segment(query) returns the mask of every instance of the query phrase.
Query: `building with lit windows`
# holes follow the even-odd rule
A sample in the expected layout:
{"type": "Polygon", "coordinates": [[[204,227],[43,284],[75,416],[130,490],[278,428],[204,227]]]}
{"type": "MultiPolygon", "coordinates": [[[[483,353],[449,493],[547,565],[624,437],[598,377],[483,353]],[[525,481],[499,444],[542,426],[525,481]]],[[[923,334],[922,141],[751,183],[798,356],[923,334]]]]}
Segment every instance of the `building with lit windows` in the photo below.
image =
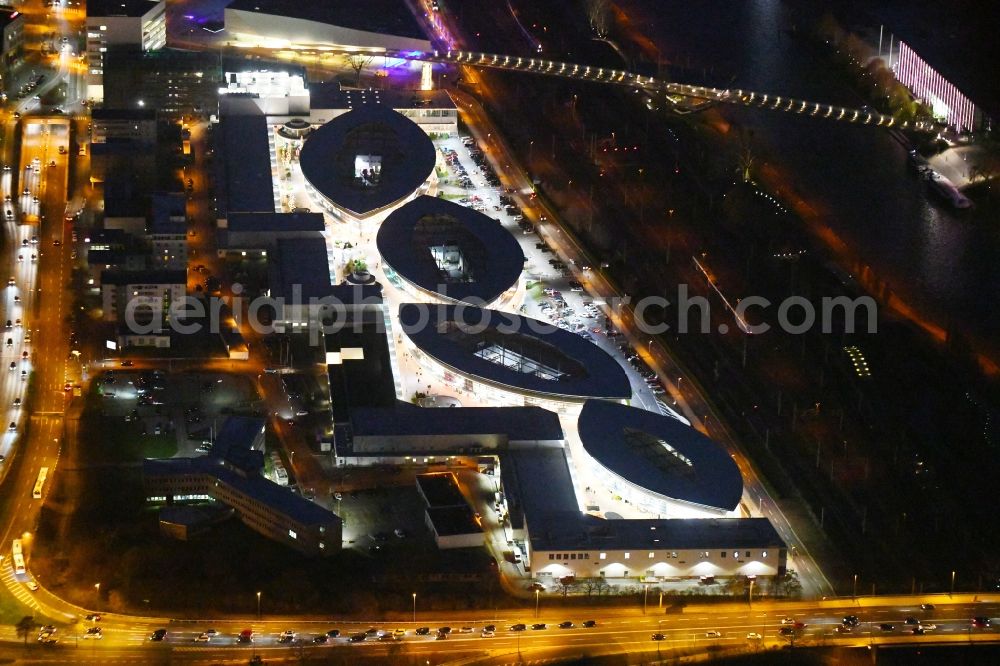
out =
{"type": "Polygon", "coordinates": [[[262,476],[264,460],[263,450],[264,419],[231,417],[223,425],[208,455],[191,458],[148,459],[143,462],[143,479],[147,501],[172,506],[179,503],[219,503],[231,508],[244,524],[263,535],[288,546],[308,556],[328,556],[340,551],[342,541],[342,521],[337,515],[262,476]]]}
{"type": "Polygon", "coordinates": [[[138,320],[155,322],[162,321],[168,315],[171,303],[180,301],[185,297],[187,280],[185,270],[164,270],[130,271],[108,270],[101,273],[101,287],[104,321],[126,321],[127,311],[132,310],[138,320]]]}
{"type": "Polygon", "coordinates": [[[155,108],[101,108],[91,111],[91,129],[90,140],[92,144],[103,144],[108,142],[127,141],[133,142],[145,148],[155,146],[158,138],[157,117],[155,108]]]}
{"type": "Polygon", "coordinates": [[[529,560],[533,577],[560,579],[570,575],[579,578],[637,578],[655,582],[662,580],[716,577],[750,577],[784,575],[787,562],[787,548],[767,518],[643,520],[604,520],[584,513],[543,513],[531,526],[529,560]]]}
{"type": "Polygon", "coordinates": [[[396,284],[417,300],[450,303],[465,302],[473,305],[518,308],[524,295],[520,278],[525,261],[520,245],[508,231],[493,219],[470,208],[437,197],[421,196],[393,211],[380,226],[375,242],[383,261],[383,269],[396,284]]]}
{"type": "Polygon", "coordinates": [[[340,115],[313,131],[305,138],[299,160],[307,191],[315,202],[338,221],[356,222],[380,217],[413,198],[428,191],[436,182],[436,152],[430,137],[417,125],[392,109],[367,106],[340,115]]]}
{"type": "Polygon", "coordinates": [[[578,413],[584,401],[593,398],[620,401],[628,400],[632,394],[630,382],[622,366],[601,348],[582,337],[548,323],[514,314],[468,306],[419,304],[411,303],[399,306],[399,324],[414,356],[430,372],[455,389],[459,397],[464,393],[474,394],[480,403],[508,406],[518,399],[525,405],[539,406],[563,415],[578,413]]]}
{"type": "Polygon", "coordinates": [[[8,91],[8,81],[14,69],[24,60],[24,30],[25,22],[24,15],[16,11],[0,11],[0,91],[12,96],[17,90],[8,91]]]}
{"type": "Polygon", "coordinates": [[[166,45],[166,0],[88,0],[86,4],[87,15],[86,20],[87,43],[86,50],[88,69],[85,79],[87,86],[87,97],[96,101],[103,101],[103,80],[105,54],[110,47],[117,45],[132,45],[144,52],[160,49],[166,45]]]}

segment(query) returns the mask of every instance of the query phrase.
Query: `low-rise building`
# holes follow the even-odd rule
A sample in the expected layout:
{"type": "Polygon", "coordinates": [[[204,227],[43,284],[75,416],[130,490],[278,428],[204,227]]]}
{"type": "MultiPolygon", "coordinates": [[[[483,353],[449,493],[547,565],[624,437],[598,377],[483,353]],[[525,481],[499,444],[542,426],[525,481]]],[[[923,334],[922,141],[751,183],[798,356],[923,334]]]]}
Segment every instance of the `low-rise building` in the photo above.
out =
{"type": "Polygon", "coordinates": [[[288,239],[322,239],[324,222],[322,214],[309,212],[287,213],[265,212],[230,212],[226,218],[218,222],[217,245],[219,256],[236,255],[251,257],[255,256],[266,257],[280,241],[288,239]]]}
{"type": "Polygon", "coordinates": [[[151,260],[152,268],[166,270],[185,270],[188,263],[186,199],[182,193],[155,193],[150,198],[150,213],[145,235],[151,247],[151,260]]]}
{"type": "Polygon", "coordinates": [[[91,132],[90,139],[92,144],[101,144],[110,141],[122,140],[133,141],[140,145],[147,147],[155,146],[157,139],[157,113],[155,108],[99,108],[93,110],[91,114],[91,132]]]}
{"type": "Polygon", "coordinates": [[[105,321],[134,322],[138,325],[133,333],[148,329],[150,332],[161,329],[170,313],[171,304],[182,300],[186,292],[186,270],[161,270],[129,271],[111,270],[102,272],[101,277],[102,307],[105,321]]]}
{"type": "Polygon", "coordinates": [[[328,556],[340,551],[342,536],[342,521],[337,515],[262,476],[264,420],[230,417],[207,455],[194,458],[148,459],[143,462],[143,478],[147,501],[171,505],[184,502],[218,502],[232,508],[244,524],[266,537],[287,545],[308,556],[328,556]]]}

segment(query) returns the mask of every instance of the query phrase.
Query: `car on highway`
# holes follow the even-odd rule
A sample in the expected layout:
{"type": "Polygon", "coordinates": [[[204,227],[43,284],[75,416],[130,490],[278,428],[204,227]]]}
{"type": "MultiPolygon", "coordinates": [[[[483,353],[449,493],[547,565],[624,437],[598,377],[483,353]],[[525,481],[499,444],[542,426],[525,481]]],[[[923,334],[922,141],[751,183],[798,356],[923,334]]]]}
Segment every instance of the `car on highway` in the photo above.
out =
{"type": "Polygon", "coordinates": [[[452,632],[452,628],[449,626],[443,626],[445,627],[440,627],[437,631],[437,633],[442,634],[449,634],[452,632]]]}
{"type": "Polygon", "coordinates": [[[786,617],[781,619],[780,623],[783,625],[792,625],[796,623],[795,619],[790,617],[786,617]]]}
{"type": "Polygon", "coordinates": [[[326,635],[330,638],[335,638],[339,637],[341,633],[339,629],[332,629],[328,631],[327,630],[326,635]]]}
{"type": "Polygon", "coordinates": [[[418,635],[427,635],[431,632],[429,627],[420,627],[415,630],[415,634],[418,635]]]}
{"type": "Polygon", "coordinates": [[[762,640],[762,635],[758,633],[754,632],[751,632],[746,634],[746,639],[749,640],[762,640]]]}
{"type": "Polygon", "coordinates": [[[316,635],[311,641],[316,644],[326,644],[330,638],[324,634],[316,635]]]}
{"type": "Polygon", "coordinates": [[[8,286],[12,287],[16,286],[16,280],[14,276],[10,276],[8,280],[8,286]]]}
{"type": "Polygon", "coordinates": [[[26,588],[27,586],[30,591],[37,591],[39,588],[37,582],[32,579],[29,579],[26,583],[26,588]]]}
{"type": "Polygon", "coordinates": [[[495,631],[483,629],[481,633],[481,637],[484,638],[491,638],[495,636],[495,631]]]}
{"type": "Polygon", "coordinates": [[[149,640],[157,642],[163,641],[166,637],[168,633],[166,629],[161,628],[154,631],[150,636],[149,640]]]}
{"type": "Polygon", "coordinates": [[[21,398],[15,398],[12,403],[13,407],[17,408],[21,407],[22,401],[21,403],[21,398]]]}
{"type": "Polygon", "coordinates": [[[544,630],[548,627],[546,623],[535,623],[531,625],[531,629],[534,630],[544,630]]]}
{"type": "Polygon", "coordinates": [[[880,631],[885,632],[890,632],[895,630],[895,625],[888,623],[881,623],[879,626],[880,631]]]}
{"type": "Polygon", "coordinates": [[[835,628],[836,633],[851,633],[853,630],[851,626],[845,625],[840,625],[835,628]]]}
{"type": "Polygon", "coordinates": [[[9,426],[9,430],[13,432],[17,432],[17,426],[16,422],[12,421],[9,426]]]}
{"type": "Polygon", "coordinates": [[[705,637],[710,638],[721,638],[722,636],[721,632],[714,630],[710,630],[705,632],[705,637]]]}
{"type": "Polygon", "coordinates": [[[522,623],[518,623],[511,626],[510,625],[509,631],[525,631],[526,629],[526,625],[522,623]]]}
{"type": "Polygon", "coordinates": [[[212,637],[206,633],[201,633],[193,640],[196,642],[209,642],[212,637]]]}
{"type": "Polygon", "coordinates": [[[254,634],[253,630],[248,628],[241,631],[237,638],[237,643],[249,643],[253,642],[254,638],[254,634]]]}
{"type": "Polygon", "coordinates": [[[459,633],[464,634],[469,634],[474,632],[474,628],[470,626],[464,626],[459,629],[459,633]]]}
{"type": "Polygon", "coordinates": [[[937,629],[936,624],[932,623],[922,623],[917,626],[924,631],[931,631],[937,629]]]}
{"type": "Polygon", "coordinates": [[[661,641],[665,640],[666,636],[662,633],[655,633],[650,637],[654,641],[661,641]]]}
{"type": "Polygon", "coordinates": [[[847,615],[842,620],[842,625],[849,627],[855,627],[859,626],[860,622],[859,618],[855,615],[847,615]]]}
{"type": "Polygon", "coordinates": [[[99,622],[101,619],[101,615],[99,614],[89,614],[85,616],[85,620],[95,622],[99,622]]]}
{"type": "Polygon", "coordinates": [[[908,625],[915,626],[919,624],[919,620],[915,617],[911,616],[906,618],[905,619],[905,624],[908,625]]]}
{"type": "Polygon", "coordinates": [[[204,632],[203,633],[211,637],[214,637],[218,635],[218,631],[212,628],[208,629],[204,632]]]}
{"type": "Polygon", "coordinates": [[[920,609],[924,611],[930,611],[935,610],[935,605],[930,603],[924,603],[920,605],[920,609]]]}
{"type": "Polygon", "coordinates": [[[792,626],[783,626],[779,628],[779,634],[783,636],[790,636],[794,634],[795,630],[792,626]]]}
{"type": "Polygon", "coordinates": [[[397,628],[393,633],[394,636],[400,638],[404,637],[407,633],[405,629],[401,628],[397,628]]]}
{"type": "Polygon", "coordinates": [[[353,643],[356,642],[362,642],[366,640],[367,636],[364,632],[361,632],[350,635],[348,640],[353,643]]]}
{"type": "Polygon", "coordinates": [[[978,616],[973,618],[971,622],[974,627],[981,628],[987,628],[991,626],[991,619],[987,617],[983,616],[978,616]]]}
{"type": "Polygon", "coordinates": [[[85,633],[82,637],[85,639],[103,639],[103,632],[101,627],[94,626],[87,629],[85,633]]]}
{"type": "Polygon", "coordinates": [[[582,623],[582,626],[588,628],[592,628],[596,626],[597,626],[597,622],[594,620],[587,620],[582,623]]]}
{"type": "Polygon", "coordinates": [[[566,629],[575,628],[575,624],[571,621],[564,621],[557,626],[562,629],[566,629]]]}

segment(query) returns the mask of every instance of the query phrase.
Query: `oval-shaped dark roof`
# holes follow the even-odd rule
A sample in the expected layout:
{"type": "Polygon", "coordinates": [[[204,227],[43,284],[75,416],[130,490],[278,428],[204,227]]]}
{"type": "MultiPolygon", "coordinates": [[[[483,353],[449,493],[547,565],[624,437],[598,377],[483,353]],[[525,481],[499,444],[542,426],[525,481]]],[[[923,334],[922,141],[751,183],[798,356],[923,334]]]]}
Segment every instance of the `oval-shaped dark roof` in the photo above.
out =
{"type": "Polygon", "coordinates": [[[304,142],[300,155],[300,163],[305,179],[326,199],[357,217],[365,217],[402,200],[419,188],[433,172],[435,164],[435,150],[430,138],[420,127],[394,110],[367,105],[339,116],[310,133],[304,142]],[[377,182],[366,181],[358,176],[356,162],[358,156],[375,156],[381,161],[377,182]]]}
{"type": "Polygon", "coordinates": [[[637,486],[671,499],[724,511],[736,510],[742,497],[743,483],[739,469],[734,460],[722,446],[698,431],[669,416],[605,401],[589,400],[584,405],[577,422],[579,435],[586,452],[606,469],[637,486]]]}
{"type": "Polygon", "coordinates": [[[400,277],[422,289],[448,300],[487,305],[517,283],[524,264],[523,252],[514,237],[497,221],[472,209],[437,197],[421,196],[392,212],[380,226],[376,240],[379,253],[400,277]]]}
{"type": "Polygon", "coordinates": [[[631,386],[623,368],[603,350],[582,337],[541,321],[509,313],[464,305],[402,304],[399,311],[401,328],[420,350],[456,372],[511,390],[533,393],[543,397],[625,399],[631,398],[631,386]]]}

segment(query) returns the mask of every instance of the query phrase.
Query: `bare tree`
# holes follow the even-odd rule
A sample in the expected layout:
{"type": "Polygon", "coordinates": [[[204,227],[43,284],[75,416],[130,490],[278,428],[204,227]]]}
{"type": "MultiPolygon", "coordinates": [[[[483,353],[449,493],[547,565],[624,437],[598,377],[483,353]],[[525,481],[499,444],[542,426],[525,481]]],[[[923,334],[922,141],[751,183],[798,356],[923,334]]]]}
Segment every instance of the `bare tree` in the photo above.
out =
{"type": "Polygon", "coordinates": [[[356,73],[356,87],[360,87],[362,71],[370,65],[374,60],[374,56],[362,54],[353,54],[348,57],[348,62],[351,68],[356,73]]]}
{"type": "Polygon", "coordinates": [[[37,626],[33,616],[24,616],[19,620],[15,626],[16,636],[24,638],[25,646],[27,643],[27,638],[37,626]]]}
{"type": "Polygon", "coordinates": [[[610,0],[586,0],[586,9],[589,22],[598,37],[603,38],[608,36],[610,24],[610,0]]]}

